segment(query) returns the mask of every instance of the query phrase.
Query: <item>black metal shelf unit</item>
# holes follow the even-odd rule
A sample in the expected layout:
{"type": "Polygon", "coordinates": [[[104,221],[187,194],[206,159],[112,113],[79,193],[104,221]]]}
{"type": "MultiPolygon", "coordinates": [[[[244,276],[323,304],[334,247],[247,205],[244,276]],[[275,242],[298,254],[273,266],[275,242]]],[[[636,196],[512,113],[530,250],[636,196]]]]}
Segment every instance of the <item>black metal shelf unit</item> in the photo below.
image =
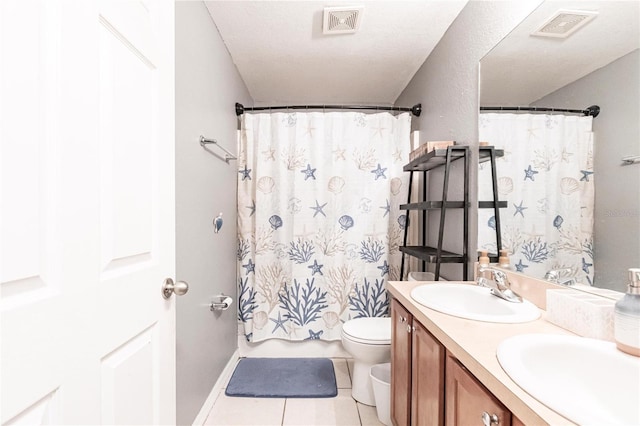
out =
{"type": "MultiPolygon", "coordinates": [[[[403,170],[410,173],[407,204],[400,205],[401,210],[413,210],[422,211],[421,220],[423,225],[422,246],[407,246],[407,241],[409,221],[405,227],[403,245],[399,248],[403,254],[401,264],[400,277],[404,277],[404,268],[405,254],[423,260],[423,271],[427,263],[435,263],[435,280],[439,280],[441,263],[459,263],[463,265],[463,279],[468,280],[468,236],[469,194],[470,151],[468,146],[460,145],[454,145],[444,149],[437,149],[420,156],[404,166],[403,170]],[[458,209],[463,209],[463,253],[454,253],[442,249],[444,234],[446,211],[453,208],[458,209]],[[447,200],[451,167],[451,163],[460,159],[464,160],[464,184],[462,201],[451,201],[447,200]],[[430,201],[426,200],[427,193],[426,186],[428,171],[444,166],[442,201],[430,201]],[[427,211],[440,211],[440,217],[437,247],[426,246],[426,233],[427,211]],[[423,172],[423,190],[422,201],[411,203],[411,194],[414,172],[423,172]]],[[[504,150],[498,150],[491,146],[484,146],[479,148],[479,162],[490,161],[493,191],[493,201],[479,201],[479,208],[493,208],[496,221],[496,236],[498,251],[501,247],[499,208],[506,207],[506,202],[497,202],[497,182],[495,162],[496,157],[504,156],[504,150]]]]}

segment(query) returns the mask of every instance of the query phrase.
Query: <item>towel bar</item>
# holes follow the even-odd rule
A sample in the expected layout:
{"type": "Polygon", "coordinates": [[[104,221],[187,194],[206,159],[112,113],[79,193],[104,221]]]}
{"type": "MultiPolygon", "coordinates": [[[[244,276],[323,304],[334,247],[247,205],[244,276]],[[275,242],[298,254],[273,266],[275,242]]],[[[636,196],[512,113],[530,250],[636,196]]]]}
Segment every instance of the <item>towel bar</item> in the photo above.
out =
{"type": "Polygon", "coordinates": [[[213,144],[217,146],[219,148],[225,153],[225,157],[224,158],[225,162],[229,163],[229,160],[237,160],[237,157],[234,155],[229,151],[223,147],[214,139],[208,139],[201,135],[200,138],[200,144],[203,148],[208,144],[213,144]]]}

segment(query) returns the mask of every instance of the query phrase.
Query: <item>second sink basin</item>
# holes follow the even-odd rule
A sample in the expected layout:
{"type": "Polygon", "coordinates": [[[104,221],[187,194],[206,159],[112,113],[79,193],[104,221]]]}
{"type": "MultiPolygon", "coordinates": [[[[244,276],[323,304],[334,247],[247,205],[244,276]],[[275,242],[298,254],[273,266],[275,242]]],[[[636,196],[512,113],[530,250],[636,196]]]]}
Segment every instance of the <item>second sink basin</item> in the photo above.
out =
{"type": "Polygon", "coordinates": [[[613,342],[591,339],[570,335],[534,334],[523,334],[506,339],[498,346],[497,355],[499,363],[512,380],[532,396],[550,408],[574,422],[583,425],[640,425],[640,359],[617,350],[613,342]]]}
{"type": "Polygon", "coordinates": [[[458,283],[434,283],[416,287],[411,292],[411,297],[420,304],[443,313],[463,318],[487,322],[506,323],[521,323],[535,320],[540,317],[540,310],[533,304],[525,300],[521,303],[512,303],[499,298],[491,294],[488,288],[473,285],[458,283]]]}

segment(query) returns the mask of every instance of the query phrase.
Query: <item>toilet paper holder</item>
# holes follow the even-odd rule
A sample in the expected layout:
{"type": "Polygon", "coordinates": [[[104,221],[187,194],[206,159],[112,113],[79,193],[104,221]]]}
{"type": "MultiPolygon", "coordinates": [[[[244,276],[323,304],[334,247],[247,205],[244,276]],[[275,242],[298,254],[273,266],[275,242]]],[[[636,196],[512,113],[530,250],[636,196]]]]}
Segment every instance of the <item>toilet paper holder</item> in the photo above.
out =
{"type": "Polygon", "coordinates": [[[211,311],[220,311],[227,310],[231,305],[233,301],[231,297],[222,294],[217,296],[214,296],[212,301],[209,305],[211,311]]]}

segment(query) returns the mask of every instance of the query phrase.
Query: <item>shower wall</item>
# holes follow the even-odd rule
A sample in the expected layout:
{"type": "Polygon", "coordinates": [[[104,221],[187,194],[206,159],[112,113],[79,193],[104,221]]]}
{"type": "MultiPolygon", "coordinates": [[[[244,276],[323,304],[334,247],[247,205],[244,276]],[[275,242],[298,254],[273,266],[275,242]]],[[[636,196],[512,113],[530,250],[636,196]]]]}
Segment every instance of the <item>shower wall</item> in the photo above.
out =
{"type": "MultiPolygon", "coordinates": [[[[253,102],[231,59],[203,2],[190,1],[186,2],[179,1],[175,3],[176,153],[176,276],[190,284],[189,293],[177,299],[177,424],[193,424],[225,366],[237,349],[236,305],[223,312],[210,312],[208,305],[214,295],[222,293],[236,297],[236,189],[237,166],[235,161],[225,162],[199,145],[199,135],[214,139],[232,152],[236,151],[238,121],[234,112],[234,102],[250,106],[253,102]],[[218,235],[213,232],[212,219],[223,212],[224,225],[218,235]]],[[[220,153],[215,146],[210,151],[220,153]]]]}

